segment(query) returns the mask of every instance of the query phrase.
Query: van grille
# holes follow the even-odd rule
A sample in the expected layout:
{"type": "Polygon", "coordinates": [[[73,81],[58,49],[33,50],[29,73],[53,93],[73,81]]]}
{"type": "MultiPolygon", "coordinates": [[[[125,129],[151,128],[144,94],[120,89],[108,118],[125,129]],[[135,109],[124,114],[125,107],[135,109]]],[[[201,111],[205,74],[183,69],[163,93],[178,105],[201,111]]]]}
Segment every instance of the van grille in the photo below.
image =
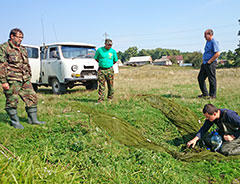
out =
{"type": "Polygon", "coordinates": [[[94,66],[88,66],[84,65],[84,69],[94,69],[94,66]]]}
{"type": "Polygon", "coordinates": [[[84,77],[85,76],[97,76],[97,71],[93,70],[89,70],[87,71],[82,71],[80,75],[83,79],[84,77]]]}

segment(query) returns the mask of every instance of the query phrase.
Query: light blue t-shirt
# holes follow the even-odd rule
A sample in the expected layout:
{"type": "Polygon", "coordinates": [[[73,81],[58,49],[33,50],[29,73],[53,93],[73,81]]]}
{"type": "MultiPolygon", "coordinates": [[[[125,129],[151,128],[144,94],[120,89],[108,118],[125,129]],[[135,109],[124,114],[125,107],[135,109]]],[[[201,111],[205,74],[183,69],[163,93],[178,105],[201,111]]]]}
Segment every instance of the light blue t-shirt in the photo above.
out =
{"type": "Polygon", "coordinates": [[[94,58],[99,61],[99,67],[104,68],[108,68],[112,67],[115,62],[117,62],[118,59],[117,54],[115,50],[111,48],[109,50],[104,47],[102,47],[97,50],[94,58]]]}
{"type": "MultiPolygon", "coordinates": [[[[214,38],[210,41],[207,41],[204,49],[203,60],[203,64],[205,64],[209,61],[208,60],[212,58],[215,53],[220,51],[219,46],[218,40],[217,42],[214,38]]],[[[215,62],[218,60],[216,59],[214,62],[215,62]]]]}

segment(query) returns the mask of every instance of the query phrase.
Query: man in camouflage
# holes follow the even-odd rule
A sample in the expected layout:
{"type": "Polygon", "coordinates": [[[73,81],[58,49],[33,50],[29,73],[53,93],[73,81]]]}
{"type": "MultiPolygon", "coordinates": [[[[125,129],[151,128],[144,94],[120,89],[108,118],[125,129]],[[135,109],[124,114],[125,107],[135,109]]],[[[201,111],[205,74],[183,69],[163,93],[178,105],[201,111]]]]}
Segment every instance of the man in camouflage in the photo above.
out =
{"type": "Polygon", "coordinates": [[[107,82],[108,90],[108,96],[107,96],[109,100],[113,99],[114,91],[113,85],[114,75],[113,64],[115,64],[116,63],[118,59],[117,54],[115,50],[111,48],[112,46],[112,40],[108,39],[106,39],[105,42],[105,47],[102,47],[97,50],[94,58],[95,58],[96,61],[99,62],[99,68],[98,72],[99,82],[99,90],[98,92],[99,96],[98,101],[99,103],[103,101],[104,100],[105,82],[106,81],[107,82]]]}
{"type": "Polygon", "coordinates": [[[6,99],[6,104],[5,109],[9,116],[11,120],[11,124],[14,128],[23,129],[24,127],[20,124],[19,119],[17,114],[18,94],[25,103],[26,107],[26,111],[28,115],[28,124],[43,124],[46,122],[41,122],[37,120],[37,98],[36,94],[33,89],[31,82],[30,83],[31,77],[31,70],[28,59],[27,51],[21,44],[23,37],[23,33],[20,29],[16,28],[11,30],[10,35],[9,34],[10,39],[6,42],[0,45],[0,82],[2,85],[6,99]]]}

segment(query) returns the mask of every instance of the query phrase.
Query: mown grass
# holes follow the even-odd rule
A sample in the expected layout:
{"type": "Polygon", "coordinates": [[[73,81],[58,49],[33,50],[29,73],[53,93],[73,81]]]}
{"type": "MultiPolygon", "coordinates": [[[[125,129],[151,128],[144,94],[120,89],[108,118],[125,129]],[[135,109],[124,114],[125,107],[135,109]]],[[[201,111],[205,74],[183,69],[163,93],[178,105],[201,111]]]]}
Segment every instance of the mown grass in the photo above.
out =
{"type": "Polygon", "coordinates": [[[94,123],[92,115],[80,108],[86,106],[96,111],[105,113],[114,118],[122,119],[138,131],[147,139],[157,144],[167,146],[170,150],[179,151],[185,143],[177,129],[160,111],[152,107],[138,95],[151,94],[167,97],[182,105],[191,109],[202,122],[204,119],[201,112],[203,105],[210,102],[220,108],[229,108],[240,112],[240,97],[239,93],[240,87],[240,69],[217,69],[218,87],[217,99],[212,101],[195,98],[200,93],[197,81],[198,70],[189,68],[171,67],[146,66],[134,68],[121,68],[120,73],[115,76],[115,97],[113,101],[97,104],[97,91],[85,91],[83,87],[75,88],[60,96],[52,95],[49,88],[40,88],[38,95],[39,100],[38,107],[38,115],[40,120],[44,120],[48,124],[41,126],[34,126],[28,125],[24,104],[20,101],[18,111],[21,122],[25,128],[21,130],[16,130],[8,125],[9,120],[4,111],[5,99],[1,91],[0,100],[1,107],[0,112],[0,142],[20,158],[8,160],[0,152],[0,183],[228,183],[240,181],[239,172],[240,160],[222,161],[183,162],[175,159],[170,155],[164,152],[150,150],[145,148],[138,148],[125,146],[115,139],[105,130],[94,123]],[[176,139],[180,145],[176,147],[176,139]]]}

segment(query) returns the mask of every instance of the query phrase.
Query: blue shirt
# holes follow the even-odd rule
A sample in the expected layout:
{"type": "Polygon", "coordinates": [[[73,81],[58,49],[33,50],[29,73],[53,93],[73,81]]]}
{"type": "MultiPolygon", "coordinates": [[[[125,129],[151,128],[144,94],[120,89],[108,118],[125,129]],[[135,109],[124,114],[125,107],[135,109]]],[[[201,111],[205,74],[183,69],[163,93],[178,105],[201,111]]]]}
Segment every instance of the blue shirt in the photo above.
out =
{"type": "MultiPolygon", "coordinates": [[[[211,40],[206,42],[205,48],[204,49],[203,60],[203,64],[205,64],[209,61],[208,60],[212,58],[215,53],[220,51],[219,46],[218,40],[217,42],[214,38],[211,40]]],[[[215,62],[218,60],[216,59],[214,62],[215,62]]]]}

